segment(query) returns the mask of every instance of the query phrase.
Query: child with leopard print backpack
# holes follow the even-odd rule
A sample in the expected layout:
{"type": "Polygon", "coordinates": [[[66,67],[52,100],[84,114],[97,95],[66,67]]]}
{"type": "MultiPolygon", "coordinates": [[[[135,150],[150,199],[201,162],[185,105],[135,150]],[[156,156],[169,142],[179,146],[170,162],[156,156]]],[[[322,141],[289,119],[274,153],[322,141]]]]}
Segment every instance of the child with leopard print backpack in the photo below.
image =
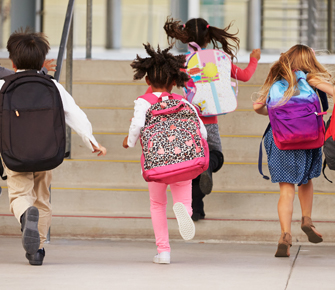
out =
{"type": "Polygon", "coordinates": [[[141,136],[142,153],[141,161],[143,177],[148,183],[150,198],[150,209],[158,253],[153,259],[153,263],[170,263],[170,250],[166,211],[167,200],[166,191],[168,184],[170,187],[174,204],[173,209],[177,219],[181,236],[186,240],[193,239],[195,232],[194,224],[191,218],[192,214],[192,179],[208,168],[209,159],[208,157],[207,132],[194,107],[181,96],[171,93],[173,86],[182,87],[188,80],[188,75],[180,70],[184,68],[185,55],[179,55],[175,56],[168,52],[172,47],[162,50],[158,47],[157,53],[148,43],[145,48],[150,57],[142,58],[138,56],[131,65],[135,71],[134,80],[145,78],[147,83],[151,88],[152,92],[139,97],[135,102],[134,115],[130,124],[129,135],[124,139],[123,148],[134,147],[137,141],[141,136]]]}

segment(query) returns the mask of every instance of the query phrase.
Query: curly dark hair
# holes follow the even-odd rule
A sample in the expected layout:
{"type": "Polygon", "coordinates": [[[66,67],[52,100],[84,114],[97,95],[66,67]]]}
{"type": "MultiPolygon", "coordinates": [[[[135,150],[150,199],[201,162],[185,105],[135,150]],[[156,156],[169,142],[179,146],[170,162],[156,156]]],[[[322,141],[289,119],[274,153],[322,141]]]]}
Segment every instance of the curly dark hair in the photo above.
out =
{"type": "Polygon", "coordinates": [[[142,58],[138,55],[131,65],[135,72],[134,76],[134,80],[138,80],[143,78],[146,74],[150,82],[154,87],[161,88],[167,88],[175,81],[177,87],[184,87],[189,78],[187,74],[180,69],[186,69],[185,63],[186,59],[185,55],[173,55],[168,51],[173,47],[171,46],[163,50],[158,46],[157,52],[153,49],[149,43],[146,44],[143,44],[147,53],[151,57],[142,58]]]}
{"type": "Polygon", "coordinates": [[[196,42],[200,47],[204,48],[208,43],[212,42],[214,49],[221,49],[233,58],[231,59],[236,58],[236,54],[239,48],[240,39],[236,36],[238,32],[233,34],[228,32],[233,23],[232,21],[226,28],[222,29],[212,26],[210,26],[208,22],[202,18],[195,18],[188,20],[185,24],[181,24],[181,21],[176,20],[168,17],[164,25],[164,29],[167,34],[168,41],[171,45],[173,39],[179,40],[183,43],[196,42]]]}

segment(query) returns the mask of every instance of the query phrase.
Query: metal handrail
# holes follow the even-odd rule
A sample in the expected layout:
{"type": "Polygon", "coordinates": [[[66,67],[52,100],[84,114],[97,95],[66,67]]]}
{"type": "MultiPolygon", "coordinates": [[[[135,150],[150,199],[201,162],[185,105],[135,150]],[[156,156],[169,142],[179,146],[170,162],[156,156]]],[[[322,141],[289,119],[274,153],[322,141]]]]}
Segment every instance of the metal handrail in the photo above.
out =
{"type": "MultiPolygon", "coordinates": [[[[68,43],[69,35],[71,36],[71,40],[68,47],[67,52],[67,77],[70,73],[70,78],[66,77],[66,88],[69,93],[72,94],[72,53],[73,45],[72,41],[73,27],[73,18],[74,4],[74,0],[69,0],[63,29],[57,60],[57,67],[54,77],[57,81],[59,81],[66,47],[68,43]],[[71,60],[69,65],[69,56],[71,60]],[[69,88],[70,86],[70,92],[69,88]]],[[[71,145],[71,129],[66,125],[66,149],[69,153],[69,158],[71,157],[70,153],[71,145]]],[[[51,228],[49,229],[46,242],[50,242],[51,228]]],[[[51,185],[49,189],[50,193],[50,203],[51,201],[51,185]]]]}
{"type": "Polygon", "coordinates": [[[69,34],[71,24],[73,16],[74,4],[74,0],[69,0],[65,19],[62,35],[58,54],[57,61],[57,69],[54,76],[57,81],[59,81],[63,61],[65,52],[65,50],[69,34]]]}

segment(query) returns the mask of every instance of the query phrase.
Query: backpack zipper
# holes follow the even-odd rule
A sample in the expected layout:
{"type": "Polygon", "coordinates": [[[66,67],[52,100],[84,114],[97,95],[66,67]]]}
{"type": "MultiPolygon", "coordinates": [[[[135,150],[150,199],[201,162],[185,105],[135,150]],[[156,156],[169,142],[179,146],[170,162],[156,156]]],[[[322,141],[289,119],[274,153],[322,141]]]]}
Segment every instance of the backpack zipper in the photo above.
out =
{"type": "Polygon", "coordinates": [[[18,110],[14,110],[17,117],[19,117],[19,113],[18,110]]]}

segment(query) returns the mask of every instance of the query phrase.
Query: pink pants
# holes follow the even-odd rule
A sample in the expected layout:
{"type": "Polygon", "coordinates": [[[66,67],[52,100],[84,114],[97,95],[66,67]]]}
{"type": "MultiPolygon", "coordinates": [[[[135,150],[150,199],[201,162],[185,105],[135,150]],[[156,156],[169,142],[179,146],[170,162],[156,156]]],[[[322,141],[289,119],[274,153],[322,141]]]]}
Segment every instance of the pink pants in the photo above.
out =
{"type": "MultiPolygon", "coordinates": [[[[170,252],[168,228],[166,212],[167,200],[167,196],[166,191],[168,184],[152,182],[148,182],[149,191],[150,197],[150,205],[151,217],[156,240],[156,242],[158,253],[164,252],[165,251],[170,252]]],[[[192,201],[192,180],[188,180],[186,181],[170,184],[170,187],[173,199],[173,204],[180,202],[184,204],[190,216],[192,215],[192,209],[191,205],[192,201]]]]}

